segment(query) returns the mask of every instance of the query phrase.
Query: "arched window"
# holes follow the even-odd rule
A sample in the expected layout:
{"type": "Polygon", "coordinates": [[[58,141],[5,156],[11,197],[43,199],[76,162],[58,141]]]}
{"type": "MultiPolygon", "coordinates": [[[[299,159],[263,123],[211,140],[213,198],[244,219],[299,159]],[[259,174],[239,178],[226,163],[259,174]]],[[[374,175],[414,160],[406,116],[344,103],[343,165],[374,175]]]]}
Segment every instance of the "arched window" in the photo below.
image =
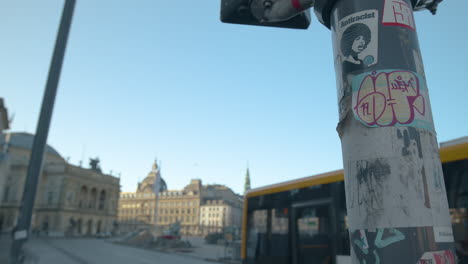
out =
{"type": "Polygon", "coordinates": [[[94,208],[92,209],[96,208],[97,200],[97,192],[96,188],[92,188],[88,208],[94,208]]]}
{"type": "Polygon", "coordinates": [[[92,235],[93,233],[93,223],[92,219],[89,219],[86,226],[88,227],[86,227],[87,231],[86,234],[88,235],[92,235]]]}
{"type": "Polygon", "coordinates": [[[42,230],[46,232],[48,232],[49,228],[49,218],[47,214],[46,216],[44,216],[42,224],[42,230]]]}
{"type": "Polygon", "coordinates": [[[96,233],[100,233],[103,231],[101,229],[103,228],[101,227],[102,223],[101,220],[98,220],[96,227],[96,233]]]}
{"type": "Polygon", "coordinates": [[[82,219],[79,219],[77,222],[77,232],[78,234],[82,234],[83,229],[82,228],[82,219]]]}
{"type": "Polygon", "coordinates": [[[105,190],[102,190],[99,197],[99,210],[104,210],[106,201],[106,194],[105,190]]]}
{"type": "Polygon", "coordinates": [[[76,230],[74,230],[76,226],[76,222],[72,216],[71,219],[70,217],[68,223],[67,232],[70,234],[74,234],[74,231],[76,230]]]}
{"type": "Polygon", "coordinates": [[[88,190],[86,186],[82,186],[80,190],[79,203],[79,208],[85,208],[87,203],[88,197],[88,190]]]}
{"type": "Polygon", "coordinates": [[[6,186],[4,191],[3,202],[7,202],[8,200],[10,190],[10,186],[6,186]]]}

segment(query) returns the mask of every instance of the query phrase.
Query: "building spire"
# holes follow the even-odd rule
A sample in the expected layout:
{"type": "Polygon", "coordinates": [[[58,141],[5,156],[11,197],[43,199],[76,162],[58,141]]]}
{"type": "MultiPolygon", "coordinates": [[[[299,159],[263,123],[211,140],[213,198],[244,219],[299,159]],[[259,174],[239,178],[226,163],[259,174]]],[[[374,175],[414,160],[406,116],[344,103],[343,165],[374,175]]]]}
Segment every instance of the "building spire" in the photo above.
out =
{"type": "Polygon", "coordinates": [[[159,169],[157,162],[157,158],[156,157],[152,166],[152,172],[157,172],[159,169]]]}
{"type": "Polygon", "coordinates": [[[250,177],[249,168],[247,167],[245,178],[244,193],[244,194],[249,190],[251,189],[250,181],[250,177]]]}

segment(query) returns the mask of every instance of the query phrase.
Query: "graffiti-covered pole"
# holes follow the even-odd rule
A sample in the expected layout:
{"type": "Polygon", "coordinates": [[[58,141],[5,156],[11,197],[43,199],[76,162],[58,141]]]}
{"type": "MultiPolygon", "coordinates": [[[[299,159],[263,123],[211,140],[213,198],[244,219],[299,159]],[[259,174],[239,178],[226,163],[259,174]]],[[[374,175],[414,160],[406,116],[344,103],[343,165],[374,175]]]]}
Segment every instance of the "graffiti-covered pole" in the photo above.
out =
{"type": "Polygon", "coordinates": [[[413,13],[417,1],[403,0],[363,0],[357,1],[337,0],[329,13],[329,25],[332,31],[338,96],[339,118],[337,130],[341,139],[345,176],[345,185],[353,263],[455,263],[454,243],[446,193],[426,81],[413,13]]]}
{"type": "Polygon", "coordinates": [[[332,30],[338,96],[339,118],[337,129],[341,140],[345,175],[345,184],[351,247],[353,263],[400,263],[404,264],[455,263],[454,242],[446,193],[426,81],[417,35],[413,11],[426,9],[434,14],[441,0],[221,0],[221,21],[231,23],[304,29],[310,25],[310,18],[306,9],[312,7],[320,22],[332,30]],[[244,11],[250,8],[250,14],[244,11]]]}

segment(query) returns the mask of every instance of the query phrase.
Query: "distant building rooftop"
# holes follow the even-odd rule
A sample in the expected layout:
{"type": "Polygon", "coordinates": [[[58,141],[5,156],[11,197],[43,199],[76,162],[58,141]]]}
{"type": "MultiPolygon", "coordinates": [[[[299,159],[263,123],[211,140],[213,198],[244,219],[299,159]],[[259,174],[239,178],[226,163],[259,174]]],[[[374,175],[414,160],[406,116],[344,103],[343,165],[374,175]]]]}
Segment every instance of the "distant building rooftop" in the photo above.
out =
{"type": "MultiPolygon", "coordinates": [[[[16,133],[11,133],[10,136],[10,140],[9,145],[12,147],[16,147],[31,150],[32,148],[34,137],[32,134],[23,132],[20,132],[16,133]]],[[[61,155],[54,148],[49,145],[46,146],[46,151],[47,153],[61,157],[61,155]]],[[[0,138],[0,145],[4,144],[6,139],[6,135],[1,133],[0,138]]]]}
{"type": "Polygon", "coordinates": [[[464,143],[468,143],[468,136],[464,136],[466,137],[463,137],[440,143],[440,147],[446,147],[450,146],[464,143]]]}

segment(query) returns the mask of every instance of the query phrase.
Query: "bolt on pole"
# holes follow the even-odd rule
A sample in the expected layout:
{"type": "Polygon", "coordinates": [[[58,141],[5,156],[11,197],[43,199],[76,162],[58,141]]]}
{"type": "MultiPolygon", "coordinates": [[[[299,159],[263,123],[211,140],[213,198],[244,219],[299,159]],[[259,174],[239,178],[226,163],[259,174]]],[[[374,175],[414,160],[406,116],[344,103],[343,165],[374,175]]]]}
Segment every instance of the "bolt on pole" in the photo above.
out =
{"type": "Polygon", "coordinates": [[[413,13],[413,3],[409,0],[336,0],[329,16],[333,37],[334,59],[337,81],[339,120],[337,128],[342,145],[349,230],[353,263],[455,263],[456,259],[452,229],[444,181],[428,91],[413,13]]]}
{"type": "Polygon", "coordinates": [[[75,0],[66,0],[64,6],[60,25],[50,67],[36,132],[34,139],[29,163],[24,188],[19,217],[18,221],[13,233],[13,241],[11,249],[11,263],[16,264],[22,262],[22,244],[27,241],[32,217],[39,178],[42,170],[43,158],[48,135],[59,80],[69,33],[75,4],[75,0]]]}

